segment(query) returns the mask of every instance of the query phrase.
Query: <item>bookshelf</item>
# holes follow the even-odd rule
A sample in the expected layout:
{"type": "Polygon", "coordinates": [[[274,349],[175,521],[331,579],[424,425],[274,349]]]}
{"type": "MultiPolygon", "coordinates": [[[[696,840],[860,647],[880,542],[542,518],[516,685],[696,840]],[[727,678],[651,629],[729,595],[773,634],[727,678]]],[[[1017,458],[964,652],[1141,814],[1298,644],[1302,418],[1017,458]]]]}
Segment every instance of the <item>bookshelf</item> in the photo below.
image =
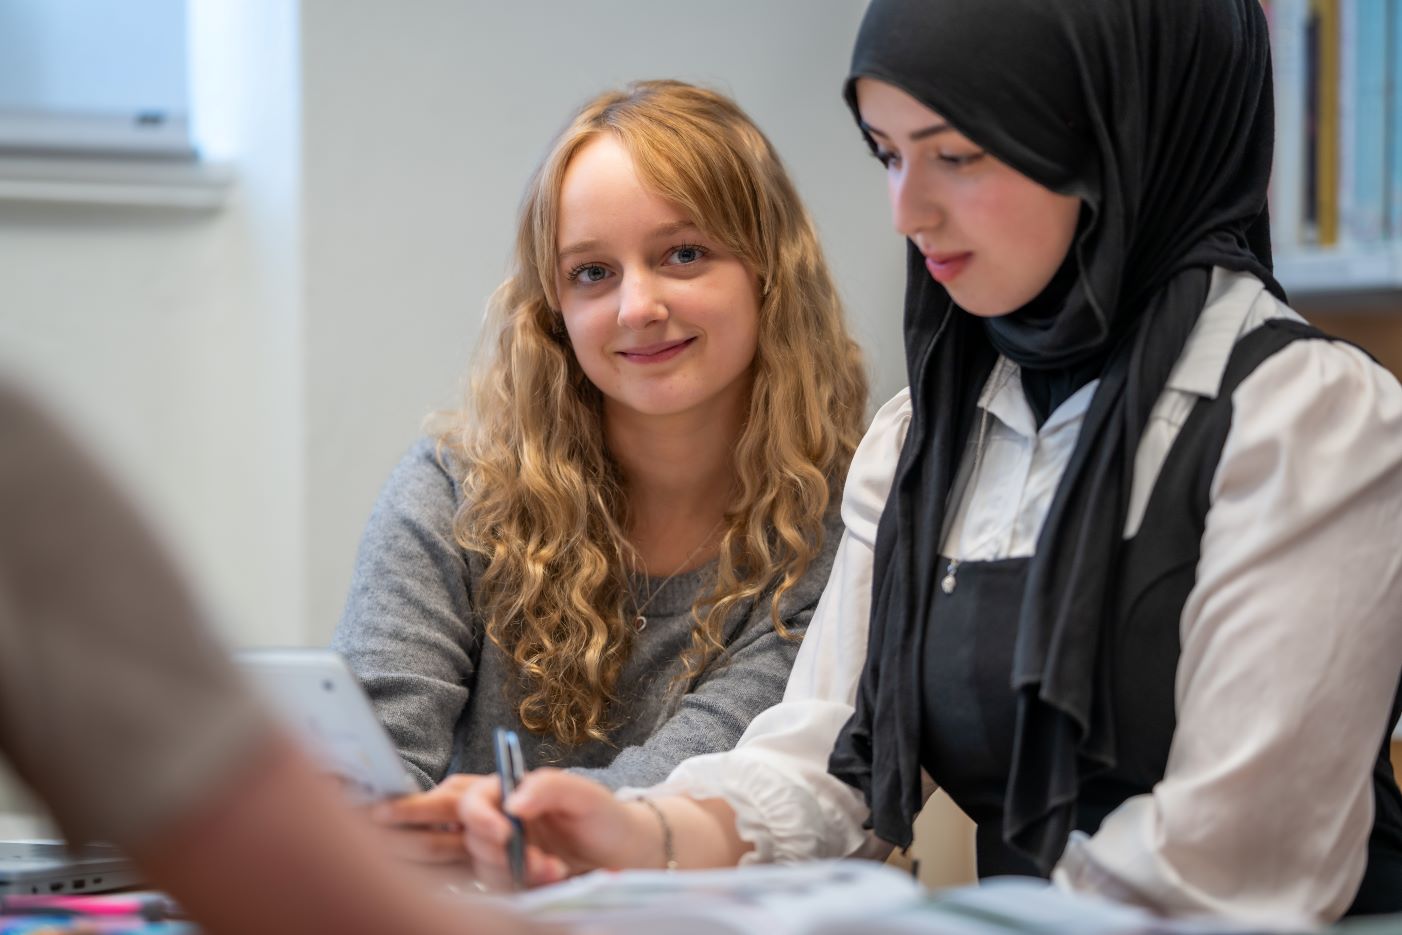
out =
{"type": "Polygon", "coordinates": [[[1402,310],[1402,0],[1261,0],[1270,24],[1275,87],[1277,136],[1270,196],[1277,275],[1295,302],[1312,309],[1402,310]]]}

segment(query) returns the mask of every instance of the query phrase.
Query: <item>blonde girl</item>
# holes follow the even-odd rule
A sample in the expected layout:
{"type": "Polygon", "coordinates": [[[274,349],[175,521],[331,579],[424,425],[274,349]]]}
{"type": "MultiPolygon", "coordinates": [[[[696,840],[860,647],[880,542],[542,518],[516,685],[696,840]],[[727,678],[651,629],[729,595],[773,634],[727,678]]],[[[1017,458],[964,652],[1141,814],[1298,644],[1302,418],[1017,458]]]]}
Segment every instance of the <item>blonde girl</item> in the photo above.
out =
{"type": "Polygon", "coordinates": [[[464,850],[454,811],[457,794],[492,767],[492,727],[517,728],[530,764],[572,767],[611,787],[656,783],[688,756],[731,748],[753,716],[779,700],[801,636],[829,571],[840,530],[836,501],[864,422],[867,380],[809,218],[772,146],[732,100],[679,82],[651,81],[601,95],[585,106],[558,137],[527,189],[520,215],[513,272],[491,299],[486,340],[491,354],[475,377],[467,404],[411,450],[389,480],[364,536],[347,608],[335,640],[362,679],[409,767],[428,791],[381,813],[411,856],[456,860],[464,850]]]}

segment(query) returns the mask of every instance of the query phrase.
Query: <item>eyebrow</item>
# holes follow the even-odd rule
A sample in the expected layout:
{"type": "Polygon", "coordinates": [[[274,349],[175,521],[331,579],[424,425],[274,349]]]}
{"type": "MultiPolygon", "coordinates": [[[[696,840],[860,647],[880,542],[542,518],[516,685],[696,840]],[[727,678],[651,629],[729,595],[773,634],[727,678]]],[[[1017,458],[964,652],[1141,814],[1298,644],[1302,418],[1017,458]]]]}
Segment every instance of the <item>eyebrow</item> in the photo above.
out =
{"type": "MultiPolygon", "coordinates": [[[[940,122],[911,132],[907,137],[912,141],[920,141],[937,135],[952,130],[951,125],[945,122],[940,122]]],[[[865,122],[860,120],[860,127],[869,134],[887,139],[892,139],[889,135],[865,122]]]]}
{"type": "MultiPolygon", "coordinates": [[[[576,242],[559,251],[557,257],[561,261],[568,257],[592,252],[600,248],[601,242],[595,239],[590,239],[576,242]]],[[[697,225],[689,220],[681,220],[659,226],[649,236],[655,238],[670,236],[685,230],[694,230],[699,232],[697,225]]]]}

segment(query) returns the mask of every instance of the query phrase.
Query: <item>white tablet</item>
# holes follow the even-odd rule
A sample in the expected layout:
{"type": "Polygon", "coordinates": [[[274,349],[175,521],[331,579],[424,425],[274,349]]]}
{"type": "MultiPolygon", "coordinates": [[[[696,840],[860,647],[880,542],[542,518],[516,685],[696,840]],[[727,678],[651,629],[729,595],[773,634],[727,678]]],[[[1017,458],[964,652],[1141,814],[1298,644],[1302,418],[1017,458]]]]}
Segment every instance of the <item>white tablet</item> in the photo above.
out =
{"type": "Polygon", "coordinates": [[[418,792],[419,788],[401,760],[360,685],[340,654],[329,649],[251,649],[234,654],[236,660],[291,730],[300,737],[323,768],[346,781],[352,798],[366,802],[418,792]]]}

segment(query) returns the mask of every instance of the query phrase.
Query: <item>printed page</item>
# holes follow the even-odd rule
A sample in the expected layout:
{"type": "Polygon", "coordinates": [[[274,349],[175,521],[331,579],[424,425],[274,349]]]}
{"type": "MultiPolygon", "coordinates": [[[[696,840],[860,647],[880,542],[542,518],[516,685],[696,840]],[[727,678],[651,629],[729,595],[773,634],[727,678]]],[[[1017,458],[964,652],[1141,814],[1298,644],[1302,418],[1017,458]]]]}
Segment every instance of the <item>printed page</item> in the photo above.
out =
{"type": "Polygon", "coordinates": [[[667,933],[673,935],[732,933],[739,935],[805,935],[830,920],[849,920],[859,932],[863,918],[920,904],[925,891],[914,879],[898,870],[872,861],[851,860],[746,867],[741,869],[673,872],[657,871],[596,872],[571,881],[511,897],[508,902],[540,922],[557,923],[583,933],[604,932],[619,935],[667,933]]]}

